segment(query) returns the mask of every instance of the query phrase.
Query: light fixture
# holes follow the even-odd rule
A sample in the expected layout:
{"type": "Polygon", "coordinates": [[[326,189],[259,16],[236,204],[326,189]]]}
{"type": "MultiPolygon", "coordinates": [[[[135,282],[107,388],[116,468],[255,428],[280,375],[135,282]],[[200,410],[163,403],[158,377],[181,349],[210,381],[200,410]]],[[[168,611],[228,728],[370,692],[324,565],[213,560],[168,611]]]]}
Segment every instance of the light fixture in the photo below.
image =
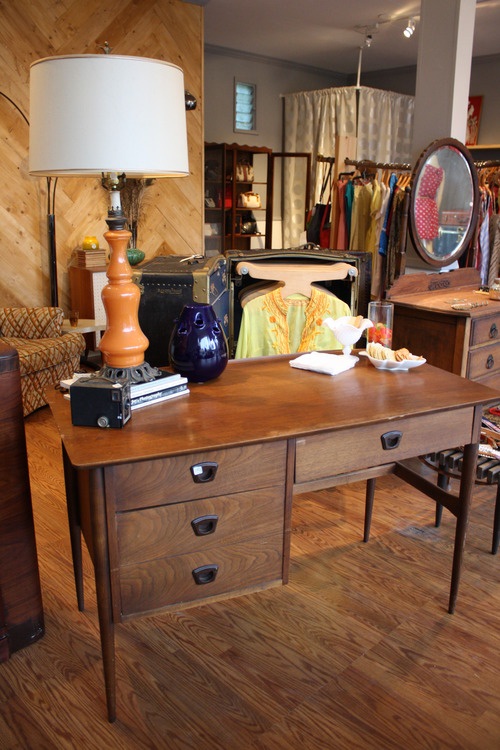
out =
{"type": "Polygon", "coordinates": [[[415,30],[415,22],[413,18],[409,18],[406,27],[403,32],[403,33],[406,38],[410,38],[413,34],[415,30]]]}
{"type": "Polygon", "coordinates": [[[159,374],[144,361],[144,353],[149,343],[139,326],[138,317],[140,290],[134,282],[126,251],[131,234],[126,228],[126,219],[121,208],[120,188],[126,178],[159,178],[169,176],[184,176],[189,173],[187,143],[185,90],[183,72],[179,67],[163,61],[139,57],[101,54],[64,56],[40,59],[30,66],[30,124],[29,169],[31,174],[53,177],[78,176],[103,176],[110,192],[110,205],[107,220],[108,230],[104,235],[111,249],[111,257],[107,272],[108,282],[102,293],[108,325],[99,346],[104,362],[101,374],[115,381],[139,382],[152,379],[159,374]]]}

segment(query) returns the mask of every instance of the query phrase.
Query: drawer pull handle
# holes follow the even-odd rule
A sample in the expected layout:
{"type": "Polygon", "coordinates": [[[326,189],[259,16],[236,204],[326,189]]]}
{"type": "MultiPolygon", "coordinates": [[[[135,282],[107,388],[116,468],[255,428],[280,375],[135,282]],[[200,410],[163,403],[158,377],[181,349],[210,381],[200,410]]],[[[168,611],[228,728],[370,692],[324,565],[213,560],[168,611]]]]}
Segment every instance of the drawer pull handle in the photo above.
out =
{"type": "Polygon", "coordinates": [[[217,525],[218,519],[218,515],[206,515],[192,520],[191,525],[193,529],[196,536],[203,536],[211,534],[215,532],[217,525]]]}
{"type": "Polygon", "coordinates": [[[389,431],[389,432],[382,434],[381,437],[382,446],[384,450],[391,450],[397,448],[400,444],[403,436],[402,432],[398,431],[389,431]]]}
{"type": "Polygon", "coordinates": [[[487,369],[491,369],[494,365],[494,358],[492,354],[490,354],[487,359],[486,363],[486,367],[487,369]]]}
{"type": "Polygon", "coordinates": [[[490,328],[489,334],[489,338],[494,339],[498,337],[498,329],[496,324],[494,323],[493,323],[490,328]]]}
{"type": "Polygon", "coordinates": [[[218,565],[214,564],[209,565],[201,566],[191,571],[196,584],[198,585],[202,585],[210,583],[214,581],[217,575],[218,571],[218,565]]]}
{"type": "Polygon", "coordinates": [[[214,480],[217,472],[218,466],[216,462],[207,461],[191,466],[190,469],[194,483],[206,483],[214,480]]]}

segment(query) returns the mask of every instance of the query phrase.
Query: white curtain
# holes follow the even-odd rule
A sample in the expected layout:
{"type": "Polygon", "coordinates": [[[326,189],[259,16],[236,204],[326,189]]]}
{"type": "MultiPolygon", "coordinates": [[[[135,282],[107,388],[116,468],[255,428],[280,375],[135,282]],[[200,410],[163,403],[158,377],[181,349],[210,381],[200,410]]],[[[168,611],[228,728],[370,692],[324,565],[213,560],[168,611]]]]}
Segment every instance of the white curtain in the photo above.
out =
{"type": "Polygon", "coordinates": [[[414,97],[393,92],[365,87],[361,87],[359,91],[357,135],[357,159],[368,159],[376,162],[389,163],[408,163],[411,159],[411,149],[413,125],[414,103],[414,97]]]}
{"type": "MultiPolygon", "coordinates": [[[[285,95],[284,120],[285,150],[292,152],[310,152],[312,157],[312,166],[310,207],[318,201],[322,183],[328,164],[316,161],[317,155],[334,156],[336,136],[357,136],[357,153],[352,155],[352,159],[365,159],[386,163],[410,161],[413,121],[414,97],[393,92],[363,87],[357,88],[353,86],[294,93],[285,95]]],[[[284,248],[296,243],[303,223],[303,215],[297,208],[297,196],[304,194],[304,186],[294,173],[293,164],[284,176],[283,233],[284,248]]],[[[344,171],[341,164],[336,171],[344,171]]]]}
{"type": "MultiPolygon", "coordinates": [[[[335,153],[335,139],[337,135],[356,135],[356,89],[352,87],[339,88],[293,93],[284,96],[285,140],[285,151],[312,153],[311,182],[313,195],[309,198],[311,206],[318,201],[322,181],[328,165],[316,161],[316,155],[333,156],[335,153]]],[[[302,211],[304,190],[303,173],[293,159],[288,161],[289,167],[284,175],[283,226],[283,247],[287,247],[297,245],[300,234],[303,230],[304,217],[302,211]]]]}

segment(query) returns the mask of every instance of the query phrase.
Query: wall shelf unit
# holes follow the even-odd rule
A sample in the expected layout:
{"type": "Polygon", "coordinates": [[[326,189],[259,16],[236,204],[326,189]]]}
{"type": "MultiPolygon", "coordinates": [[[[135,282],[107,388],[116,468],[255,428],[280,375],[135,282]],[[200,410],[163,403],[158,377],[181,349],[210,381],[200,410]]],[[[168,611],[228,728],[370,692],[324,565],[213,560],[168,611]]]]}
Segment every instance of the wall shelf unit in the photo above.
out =
{"type": "Polygon", "coordinates": [[[271,162],[271,149],[264,147],[255,147],[232,144],[206,143],[205,149],[205,255],[221,254],[230,249],[242,250],[261,249],[270,246],[271,236],[272,194],[269,189],[271,162]],[[241,207],[239,196],[247,192],[259,193],[261,207],[249,208],[241,207]],[[254,219],[256,223],[253,227],[253,231],[248,231],[248,222],[254,219]],[[245,165],[247,169],[242,176],[239,165],[245,165]],[[248,169],[254,174],[249,176],[248,169]]]}

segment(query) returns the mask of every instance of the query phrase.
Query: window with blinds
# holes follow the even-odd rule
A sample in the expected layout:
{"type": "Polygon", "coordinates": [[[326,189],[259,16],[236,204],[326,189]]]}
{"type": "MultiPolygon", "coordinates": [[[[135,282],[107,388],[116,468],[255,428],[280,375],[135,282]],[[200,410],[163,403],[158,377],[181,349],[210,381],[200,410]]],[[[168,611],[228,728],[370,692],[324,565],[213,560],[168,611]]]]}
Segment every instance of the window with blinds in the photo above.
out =
{"type": "Polygon", "coordinates": [[[256,132],[256,85],[252,84],[235,81],[234,96],[234,132],[256,132]]]}

